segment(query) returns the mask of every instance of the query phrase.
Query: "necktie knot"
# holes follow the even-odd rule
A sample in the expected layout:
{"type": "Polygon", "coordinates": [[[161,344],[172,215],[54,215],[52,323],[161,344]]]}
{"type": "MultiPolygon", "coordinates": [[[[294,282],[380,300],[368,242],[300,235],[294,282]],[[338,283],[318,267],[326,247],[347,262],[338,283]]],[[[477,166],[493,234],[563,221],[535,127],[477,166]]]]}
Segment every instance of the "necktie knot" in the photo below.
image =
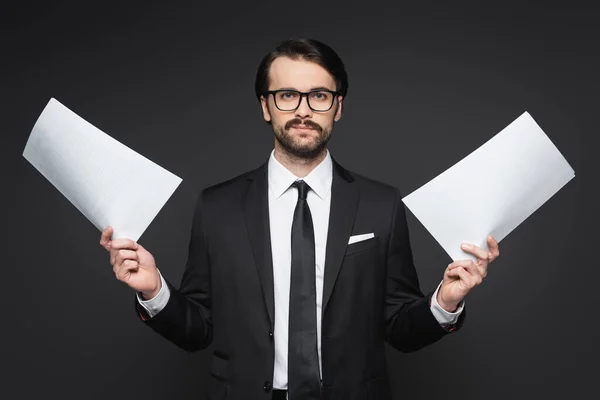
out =
{"type": "Polygon", "coordinates": [[[305,181],[301,180],[297,180],[291,185],[298,189],[298,199],[301,200],[306,200],[308,192],[310,189],[310,187],[305,181]]]}

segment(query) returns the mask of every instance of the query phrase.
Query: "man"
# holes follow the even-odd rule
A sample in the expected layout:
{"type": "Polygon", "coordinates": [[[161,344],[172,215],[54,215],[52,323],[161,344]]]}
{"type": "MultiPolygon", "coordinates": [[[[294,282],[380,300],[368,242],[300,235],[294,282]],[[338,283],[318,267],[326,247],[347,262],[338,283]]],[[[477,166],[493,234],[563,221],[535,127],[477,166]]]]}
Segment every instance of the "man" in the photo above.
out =
{"type": "Polygon", "coordinates": [[[464,318],[463,301],[468,292],[485,278],[488,265],[499,255],[497,241],[488,237],[489,251],[468,244],[463,250],[478,257],[476,262],[464,260],[450,263],[435,293],[422,295],[412,257],[403,203],[399,190],[343,169],[325,149],[335,122],[340,119],[349,82],[342,61],[329,46],[314,40],[285,40],[262,60],[257,73],[255,87],[265,121],[272,125],[276,144],[267,162],[255,170],[201,191],[195,210],[186,268],[179,290],[174,288],[158,271],[153,256],[139,244],[127,239],[111,240],[112,227],[103,231],[100,244],[109,251],[115,275],[137,292],[136,309],[147,325],[181,348],[192,352],[213,344],[208,393],[211,399],[278,399],[391,400],[384,342],[404,352],[417,350],[460,328],[464,318]]]}

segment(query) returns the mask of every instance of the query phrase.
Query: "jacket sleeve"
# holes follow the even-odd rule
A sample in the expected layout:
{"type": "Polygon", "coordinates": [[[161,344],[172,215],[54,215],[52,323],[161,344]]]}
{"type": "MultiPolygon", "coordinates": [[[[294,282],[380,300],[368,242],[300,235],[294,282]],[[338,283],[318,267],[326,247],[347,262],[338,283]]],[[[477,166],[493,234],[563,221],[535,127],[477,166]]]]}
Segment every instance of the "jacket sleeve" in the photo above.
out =
{"type": "MultiPolygon", "coordinates": [[[[188,257],[180,288],[176,289],[167,281],[170,291],[170,298],[165,308],[152,318],[141,317],[143,321],[155,331],[179,347],[188,351],[193,351],[206,348],[212,341],[210,266],[204,216],[206,211],[203,200],[204,192],[200,192],[195,208],[188,251],[188,257]]],[[[142,308],[136,300],[136,310],[143,316],[142,308]]]]}
{"type": "MultiPolygon", "coordinates": [[[[450,331],[442,328],[431,312],[430,301],[433,292],[424,297],[420,289],[417,273],[413,262],[405,211],[400,192],[396,189],[393,210],[390,235],[387,254],[386,298],[385,305],[386,341],[396,349],[405,352],[415,351],[437,341],[450,331]]],[[[463,322],[466,313],[464,309],[452,330],[458,330],[463,322]]]]}

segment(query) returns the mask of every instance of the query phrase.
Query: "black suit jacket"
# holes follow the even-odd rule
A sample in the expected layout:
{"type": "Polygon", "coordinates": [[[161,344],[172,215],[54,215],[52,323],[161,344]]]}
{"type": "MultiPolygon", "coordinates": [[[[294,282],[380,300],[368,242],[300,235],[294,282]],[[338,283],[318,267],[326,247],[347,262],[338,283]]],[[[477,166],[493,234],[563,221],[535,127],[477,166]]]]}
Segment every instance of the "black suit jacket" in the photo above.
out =
{"type": "MultiPolygon", "coordinates": [[[[438,340],[449,332],[442,329],[430,311],[430,297],[422,294],[413,262],[404,208],[399,191],[392,187],[360,176],[343,169],[334,159],[330,216],[326,252],[322,315],[322,379],[324,400],[391,400],[385,353],[385,342],[404,352],[414,351],[438,340]],[[374,232],[374,238],[348,245],[349,236],[374,232]]],[[[202,191],[195,209],[187,265],[178,291],[167,281],[172,294],[165,308],[145,323],[161,335],[183,349],[194,351],[213,345],[208,392],[210,399],[270,399],[274,364],[274,287],[269,225],[267,167],[267,162],[257,169],[202,191]]],[[[457,326],[462,325],[464,311],[457,326]]]]}

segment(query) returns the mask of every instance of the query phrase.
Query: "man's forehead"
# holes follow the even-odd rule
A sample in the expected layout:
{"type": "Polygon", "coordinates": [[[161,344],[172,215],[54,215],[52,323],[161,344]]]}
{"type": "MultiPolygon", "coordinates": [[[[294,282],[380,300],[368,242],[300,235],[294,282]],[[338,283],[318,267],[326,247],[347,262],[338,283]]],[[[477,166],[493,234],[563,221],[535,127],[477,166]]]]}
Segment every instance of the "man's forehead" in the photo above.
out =
{"type": "Polygon", "coordinates": [[[272,90],[283,88],[292,88],[305,91],[315,88],[328,88],[332,90],[336,90],[335,81],[331,74],[323,67],[313,62],[302,59],[292,59],[288,57],[278,57],[272,62],[269,73],[269,89],[272,90]]]}

